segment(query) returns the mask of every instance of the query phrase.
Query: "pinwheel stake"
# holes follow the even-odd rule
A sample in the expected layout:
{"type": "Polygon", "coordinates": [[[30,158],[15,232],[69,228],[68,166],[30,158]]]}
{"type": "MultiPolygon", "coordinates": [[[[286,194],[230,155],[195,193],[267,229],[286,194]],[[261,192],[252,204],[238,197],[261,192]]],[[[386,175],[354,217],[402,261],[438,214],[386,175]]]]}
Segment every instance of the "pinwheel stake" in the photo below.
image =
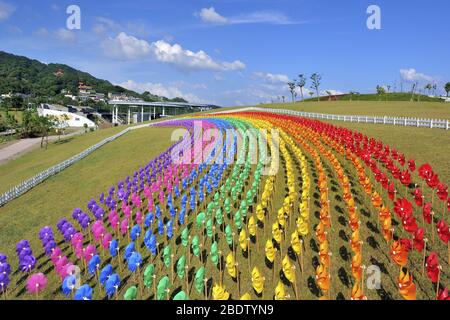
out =
{"type": "Polygon", "coordinates": [[[332,259],[332,252],[328,252],[329,258],[329,277],[330,281],[328,293],[328,299],[331,300],[331,287],[332,281],[331,283],[332,266],[332,262],[331,257],[332,259]]]}
{"type": "Polygon", "coordinates": [[[435,243],[435,229],[433,225],[434,223],[434,217],[435,213],[433,210],[431,213],[431,222],[432,236],[432,240],[434,246],[435,243]]]}
{"type": "Polygon", "coordinates": [[[170,294],[169,296],[170,289],[168,288],[164,291],[166,291],[166,299],[169,300],[170,298],[170,294]]]}
{"type": "Polygon", "coordinates": [[[203,279],[204,285],[204,290],[205,300],[208,300],[207,287],[207,283],[208,279],[206,278],[203,279]]]}
{"type": "Polygon", "coordinates": [[[154,274],[152,275],[153,281],[153,286],[154,296],[154,300],[157,300],[157,292],[156,279],[156,275],[154,274]]]}
{"type": "Polygon", "coordinates": [[[188,279],[189,277],[188,272],[189,266],[187,265],[185,265],[185,279],[186,293],[189,294],[189,289],[190,291],[189,284],[189,279],[188,279]]]}
{"type": "Polygon", "coordinates": [[[438,276],[436,290],[436,299],[438,299],[439,292],[440,280],[441,273],[442,267],[440,264],[438,267],[438,276]]]}
{"type": "Polygon", "coordinates": [[[303,260],[304,262],[303,253],[304,249],[303,244],[303,239],[300,239],[301,246],[302,250],[300,252],[300,265],[302,277],[303,277],[304,267],[304,265],[303,260]]]}
{"type": "MultiPolygon", "coordinates": [[[[295,278],[294,276],[293,282],[294,287],[294,291],[296,299],[296,300],[300,300],[299,297],[299,295],[297,285],[296,276],[295,278]]],[[[293,269],[294,274],[295,277],[295,268],[296,270],[295,265],[292,265],[292,269],[293,269]]]]}
{"type": "Polygon", "coordinates": [[[188,239],[187,249],[188,259],[188,264],[190,264],[191,255],[190,253],[191,249],[190,244],[191,240],[191,236],[189,234],[188,239]]]}
{"type": "Polygon", "coordinates": [[[426,274],[425,273],[425,267],[426,261],[425,263],[426,257],[427,245],[428,239],[426,238],[423,239],[424,243],[423,255],[422,266],[422,275],[426,274]]]}
{"type": "Polygon", "coordinates": [[[223,280],[222,265],[222,259],[221,254],[222,256],[222,251],[218,251],[219,257],[219,272],[220,282],[221,286],[223,284],[223,280]]]}
{"type": "Polygon", "coordinates": [[[362,267],[362,271],[361,286],[361,292],[363,296],[364,294],[364,279],[366,267],[365,265],[360,266],[362,267]]]}
{"type": "Polygon", "coordinates": [[[239,265],[236,261],[235,266],[236,264],[237,278],[237,282],[238,294],[239,298],[241,296],[240,291],[240,272],[238,268],[238,264],[239,265]]]}
{"type": "Polygon", "coordinates": [[[248,245],[247,243],[248,257],[248,262],[249,272],[251,275],[251,257],[250,242],[250,238],[247,238],[247,241],[248,245]]]}
{"type": "Polygon", "coordinates": [[[170,265],[171,271],[171,283],[173,286],[174,280],[174,256],[175,256],[172,252],[171,257],[171,265],[170,263],[171,267],[170,265]]]}
{"type": "Polygon", "coordinates": [[[236,255],[235,246],[234,240],[235,232],[233,232],[232,235],[232,245],[233,255],[234,259],[236,259],[236,255]]]}

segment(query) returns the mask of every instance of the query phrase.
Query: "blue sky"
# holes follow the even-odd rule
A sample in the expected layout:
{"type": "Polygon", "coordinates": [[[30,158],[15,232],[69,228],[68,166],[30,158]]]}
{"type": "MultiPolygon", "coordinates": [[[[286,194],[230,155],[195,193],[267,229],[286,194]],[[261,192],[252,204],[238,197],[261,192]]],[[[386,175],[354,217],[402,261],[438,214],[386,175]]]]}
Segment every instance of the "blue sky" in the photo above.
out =
{"type": "Polygon", "coordinates": [[[301,73],[308,75],[315,72],[323,75],[321,90],[373,92],[377,84],[400,88],[401,81],[405,89],[417,80],[422,88],[427,82],[435,82],[442,94],[443,83],[450,81],[449,0],[375,0],[371,1],[357,0],[336,1],[332,0],[181,0],[161,1],[157,0],[113,1],[0,0],[0,50],[37,59],[45,63],[56,62],[66,64],[137,91],[149,90],[153,93],[170,97],[181,96],[191,101],[214,103],[225,106],[260,103],[278,99],[281,95],[290,96],[285,82],[301,73]],[[66,8],[73,3],[81,8],[81,30],[66,29],[66,8]],[[371,3],[381,8],[381,30],[369,30],[366,25],[367,9],[371,3]]]}

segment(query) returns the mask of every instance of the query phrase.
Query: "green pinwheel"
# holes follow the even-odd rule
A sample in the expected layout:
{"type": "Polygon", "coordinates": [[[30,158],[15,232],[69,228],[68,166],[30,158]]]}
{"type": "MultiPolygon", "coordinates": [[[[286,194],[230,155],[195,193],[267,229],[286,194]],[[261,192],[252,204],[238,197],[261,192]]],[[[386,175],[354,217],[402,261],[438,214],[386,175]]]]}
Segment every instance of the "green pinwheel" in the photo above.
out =
{"type": "Polygon", "coordinates": [[[211,219],[209,219],[206,224],[206,228],[207,236],[210,238],[214,237],[213,236],[213,220],[211,219]]]}
{"type": "Polygon", "coordinates": [[[203,225],[206,220],[205,215],[205,213],[204,212],[200,212],[197,216],[196,221],[196,227],[199,229],[203,228],[203,225]]]}
{"type": "Polygon", "coordinates": [[[204,287],[205,268],[204,267],[200,267],[202,268],[198,269],[195,275],[194,281],[194,285],[198,293],[203,293],[204,287]]]}
{"type": "Polygon", "coordinates": [[[176,266],[176,271],[179,278],[182,279],[184,278],[185,274],[186,259],[184,255],[179,258],[179,259],[176,266]]]}
{"type": "Polygon", "coordinates": [[[173,300],[188,300],[187,294],[183,291],[180,291],[180,292],[176,294],[173,298],[173,300]]]}
{"type": "Polygon", "coordinates": [[[188,246],[189,234],[189,229],[186,227],[185,227],[182,232],[181,235],[181,242],[184,247],[187,247],[188,246]]]}
{"type": "Polygon", "coordinates": [[[242,228],[242,217],[239,209],[235,214],[234,221],[236,226],[238,230],[241,230],[242,228]]]}
{"type": "Polygon", "coordinates": [[[225,229],[226,241],[229,246],[231,246],[233,244],[233,240],[232,229],[230,225],[228,224],[225,229]]]}
{"type": "Polygon", "coordinates": [[[223,217],[222,210],[221,208],[218,208],[215,213],[215,218],[217,225],[222,225],[223,221],[223,217]]]}
{"type": "Polygon", "coordinates": [[[124,299],[127,300],[136,300],[137,295],[137,291],[138,291],[136,286],[130,286],[132,287],[128,288],[124,295],[124,299]]]}
{"type": "Polygon", "coordinates": [[[171,262],[171,249],[170,245],[169,245],[165,247],[163,251],[163,261],[165,266],[168,267],[170,266],[171,262]]]}
{"type": "Polygon", "coordinates": [[[215,265],[217,265],[219,261],[218,249],[218,245],[216,241],[215,240],[211,246],[210,250],[210,254],[211,262],[215,265]]]}
{"type": "Polygon", "coordinates": [[[194,255],[198,257],[200,253],[200,248],[199,243],[200,245],[200,239],[198,235],[196,235],[192,240],[192,251],[194,255]]]}
{"type": "Polygon", "coordinates": [[[147,288],[151,287],[153,283],[153,279],[155,272],[155,267],[153,264],[149,264],[144,271],[144,284],[147,288]]]}
{"type": "Polygon", "coordinates": [[[159,282],[157,286],[157,299],[160,300],[166,300],[168,295],[168,293],[170,286],[170,281],[168,277],[169,276],[164,276],[159,282]]]}

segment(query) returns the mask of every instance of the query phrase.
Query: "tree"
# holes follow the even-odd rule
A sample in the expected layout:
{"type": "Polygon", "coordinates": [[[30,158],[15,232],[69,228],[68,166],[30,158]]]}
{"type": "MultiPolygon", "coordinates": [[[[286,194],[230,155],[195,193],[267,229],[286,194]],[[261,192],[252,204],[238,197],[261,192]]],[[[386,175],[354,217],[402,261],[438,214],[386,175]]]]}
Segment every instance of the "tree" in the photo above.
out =
{"type": "Polygon", "coordinates": [[[386,93],[385,89],[383,89],[385,88],[379,85],[377,85],[376,89],[377,93],[379,96],[379,100],[381,100],[381,95],[386,93]]]}
{"type": "Polygon", "coordinates": [[[306,82],[306,77],[302,74],[299,75],[299,81],[298,79],[297,85],[300,89],[301,96],[301,100],[305,99],[304,98],[303,91],[304,86],[305,88],[306,82]]]}
{"type": "Polygon", "coordinates": [[[295,102],[295,91],[297,84],[296,86],[295,80],[291,82],[288,82],[287,84],[292,97],[292,102],[295,102]]]}
{"type": "Polygon", "coordinates": [[[450,82],[447,82],[444,87],[444,88],[446,92],[446,96],[447,98],[449,97],[450,89],[450,82]]]}
{"type": "Polygon", "coordinates": [[[430,83],[429,83],[423,88],[426,90],[428,90],[429,95],[431,95],[431,90],[433,89],[433,85],[430,83]]]}
{"type": "Polygon", "coordinates": [[[319,74],[315,73],[311,75],[312,84],[311,87],[313,89],[315,89],[317,98],[317,101],[320,101],[319,93],[319,89],[321,82],[322,77],[319,74]]]}
{"type": "Polygon", "coordinates": [[[42,116],[38,117],[38,122],[37,124],[40,132],[42,136],[41,143],[41,148],[43,148],[44,142],[44,138],[45,140],[45,147],[47,150],[48,144],[48,136],[50,131],[54,125],[54,120],[53,116],[42,116]]]}
{"type": "Polygon", "coordinates": [[[56,129],[58,134],[58,141],[62,140],[61,139],[61,134],[64,134],[65,130],[65,129],[68,125],[67,122],[69,119],[68,115],[64,114],[60,115],[62,116],[56,117],[56,116],[52,119],[53,123],[53,125],[56,129]]]}
{"type": "Polygon", "coordinates": [[[411,97],[410,101],[413,101],[414,99],[415,90],[416,90],[418,83],[416,82],[414,82],[411,89],[411,97]]]}

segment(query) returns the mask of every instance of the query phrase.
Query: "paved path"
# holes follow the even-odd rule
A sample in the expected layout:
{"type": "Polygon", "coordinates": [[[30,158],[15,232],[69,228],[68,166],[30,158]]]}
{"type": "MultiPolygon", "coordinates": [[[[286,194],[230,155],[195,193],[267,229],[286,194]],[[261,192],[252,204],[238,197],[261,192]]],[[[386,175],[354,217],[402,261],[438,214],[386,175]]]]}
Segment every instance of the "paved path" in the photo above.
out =
{"type": "MultiPolygon", "coordinates": [[[[9,145],[1,149],[0,150],[0,165],[5,163],[13,159],[15,159],[28,152],[40,146],[41,138],[28,138],[26,139],[21,139],[16,142],[9,145]]],[[[66,135],[61,137],[61,139],[65,139],[72,136],[80,134],[84,132],[84,130],[80,130],[66,135]]],[[[49,136],[49,142],[57,140],[59,136],[49,136]]]]}

